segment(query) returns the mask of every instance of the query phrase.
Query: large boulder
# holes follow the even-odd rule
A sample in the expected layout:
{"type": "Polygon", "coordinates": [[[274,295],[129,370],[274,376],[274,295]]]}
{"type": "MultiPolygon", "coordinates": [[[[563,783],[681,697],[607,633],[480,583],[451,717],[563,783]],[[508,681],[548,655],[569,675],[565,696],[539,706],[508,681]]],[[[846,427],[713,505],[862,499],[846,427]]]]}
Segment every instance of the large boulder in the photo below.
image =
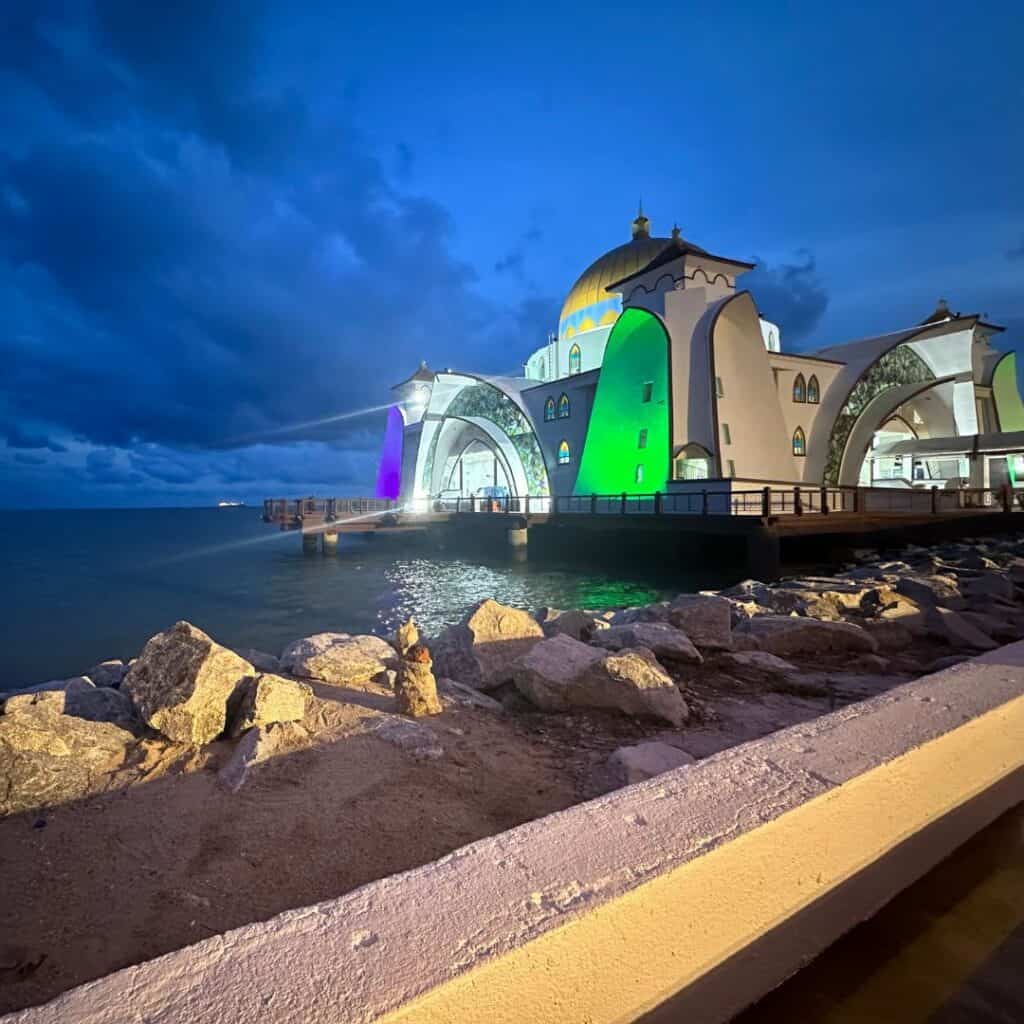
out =
{"type": "Polygon", "coordinates": [[[612,626],[640,623],[662,623],[667,622],[669,615],[669,602],[665,601],[648,605],[627,607],[614,612],[609,620],[612,626]]]}
{"type": "Polygon", "coordinates": [[[237,736],[254,727],[264,727],[274,723],[295,722],[303,719],[312,691],[308,685],[273,674],[264,673],[242,687],[241,692],[235,695],[236,706],[232,714],[231,735],[237,736]]]}
{"type": "Polygon", "coordinates": [[[811,618],[792,616],[760,616],[751,619],[740,627],[740,632],[745,632],[757,639],[761,650],[785,658],[801,655],[852,652],[876,652],[878,645],[876,640],[862,628],[851,623],[824,621],[811,618]]]}
{"type": "Polygon", "coordinates": [[[218,781],[231,792],[237,792],[248,779],[252,768],[283,751],[288,735],[286,728],[297,729],[301,734],[301,727],[293,725],[285,727],[281,722],[249,728],[242,736],[228,760],[218,772],[218,781]]]}
{"type": "Polygon", "coordinates": [[[903,595],[920,607],[928,607],[941,606],[953,609],[958,609],[964,607],[964,601],[955,579],[949,576],[937,575],[903,575],[896,581],[895,588],[898,593],[903,595]]]}
{"type": "Polygon", "coordinates": [[[545,635],[549,637],[559,634],[565,634],[583,642],[589,642],[597,632],[609,628],[608,620],[588,612],[580,610],[559,611],[555,609],[545,608],[537,616],[545,635]]]}
{"type": "Polygon", "coordinates": [[[595,634],[590,643],[614,651],[630,648],[644,647],[652,651],[656,657],[671,661],[693,664],[700,664],[704,660],[686,633],[666,623],[658,622],[636,622],[631,624],[614,625],[595,634]]]}
{"type": "Polygon", "coordinates": [[[119,687],[127,671],[127,666],[122,659],[110,659],[92,666],[85,675],[98,687],[119,687]]]}
{"type": "Polygon", "coordinates": [[[997,571],[988,571],[980,575],[965,581],[964,586],[967,598],[972,604],[978,599],[994,598],[1012,602],[1015,596],[1015,587],[1009,576],[997,571]]]}
{"type": "Polygon", "coordinates": [[[948,643],[953,647],[978,651],[988,651],[1000,646],[976,625],[956,612],[947,608],[933,607],[926,613],[926,624],[929,634],[948,643]]]}
{"type": "Polygon", "coordinates": [[[669,607],[668,620],[670,624],[683,631],[696,647],[705,650],[729,650],[732,646],[732,631],[731,627],[732,605],[726,598],[713,595],[681,594],[672,601],[669,607]]]}
{"type": "Polygon", "coordinates": [[[619,784],[626,785],[644,781],[657,775],[694,763],[696,759],[688,753],[672,745],[658,741],[650,741],[616,749],[609,758],[608,765],[612,775],[619,784]]]}
{"type": "Polygon", "coordinates": [[[142,718],[153,728],[175,742],[197,746],[210,742],[225,730],[228,701],[235,690],[256,674],[253,666],[232,651],[214,642],[207,634],[184,620],[151,638],[125,677],[121,688],[130,697],[142,718]]]}
{"type": "Polygon", "coordinates": [[[135,739],[132,733],[113,724],[91,721],[62,713],[64,694],[60,691],[41,691],[33,697],[8,703],[0,720],[0,816],[66,803],[105,790],[111,774],[123,766],[128,749],[135,739]]]}
{"type": "Polygon", "coordinates": [[[63,680],[55,680],[9,693],[0,695],[0,704],[6,714],[21,708],[36,703],[35,698],[47,693],[49,705],[59,713],[97,722],[110,722],[133,728],[137,719],[132,701],[127,694],[107,686],[95,686],[88,677],[79,676],[63,680]]]}
{"type": "Polygon", "coordinates": [[[252,664],[255,669],[262,673],[275,674],[280,671],[280,660],[274,655],[256,648],[249,648],[236,652],[245,660],[252,664]]]}
{"type": "Polygon", "coordinates": [[[515,687],[533,704],[543,710],[558,711],[585,708],[601,708],[618,710],[632,716],[659,718],[679,727],[688,719],[688,710],[677,687],[650,650],[639,648],[610,654],[565,635],[558,635],[535,645],[529,652],[519,658],[513,667],[515,687]]]}
{"type": "Polygon", "coordinates": [[[715,661],[715,668],[721,668],[729,674],[749,682],[757,682],[776,681],[795,677],[799,675],[799,669],[788,661],[766,651],[738,651],[722,653],[715,661]]]}
{"type": "Polygon", "coordinates": [[[397,655],[391,644],[379,637],[371,635],[352,635],[345,633],[320,633],[294,642],[286,647],[280,658],[281,669],[299,677],[315,679],[337,686],[357,686],[366,683],[397,665],[397,655]]]}
{"type": "Polygon", "coordinates": [[[544,631],[535,618],[525,611],[502,605],[491,599],[478,603],[458,625],[449,627],[430,645],[436,673],[485,690],[493,689],[512,679],[512,664],[544,638],[544,631]]]}

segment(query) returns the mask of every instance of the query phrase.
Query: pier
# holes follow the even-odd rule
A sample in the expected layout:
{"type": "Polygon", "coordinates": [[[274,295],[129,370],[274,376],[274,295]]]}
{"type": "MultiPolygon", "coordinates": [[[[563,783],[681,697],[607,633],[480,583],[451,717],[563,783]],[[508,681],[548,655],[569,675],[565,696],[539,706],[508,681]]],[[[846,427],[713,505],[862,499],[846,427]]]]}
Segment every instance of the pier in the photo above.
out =
{"type": "Polygon", "coordinates": [[[522,555],[534,539],[560,538],[559,548],[571,552],[573,545],[562,542],[569,530],[586,551],[596,542],[632,545],[643,540],[673,557],[676,543],[685,548],[717,541],[746,563],[752,575],[765,580],[778,576],[785,554],[805,556],[845,546],[932,541],[1019,529],[1024,523],[1024,490],[975,488],[954,490],[851,487],[817,488],[770,485],[741,491],[728,486],[672,493],[496,498],[478,496],[428,499],[410,503],[370,498],[332,498],[266,499],[263,520],[287,531],[301,532],[304,551],[335,551],[340,534],[432,535],[450,542],[481,542],[488,546],[507,546],[522,555]]]}

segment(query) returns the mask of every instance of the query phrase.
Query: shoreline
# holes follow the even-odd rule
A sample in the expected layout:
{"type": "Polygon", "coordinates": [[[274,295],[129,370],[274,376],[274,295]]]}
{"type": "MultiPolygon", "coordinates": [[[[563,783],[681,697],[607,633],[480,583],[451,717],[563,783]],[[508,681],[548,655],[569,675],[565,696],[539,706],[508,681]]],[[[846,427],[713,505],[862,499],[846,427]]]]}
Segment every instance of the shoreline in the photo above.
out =
{"type": "Polygon", "coordinates": [[[1024,541],[998,538],[905,549],[898,560],[865,551],[844,571],[732,587],[626,609],[528,612],[484,602],[461,622],[426,640],[441,713],[418,718],[398,713],[395,690],[402,648],[379,637],[304,638],[277,656],[228,650],[183,629],[140,657],[155,684],[177,671],[173,653],[192,643],[219,672],[227,664],[269,695],[242,723],[234,689],[223,692],[219,723],[188,726],[215,733],[197,743],[168,738],[151,723],[177,730],[180,717],[140,706],[161,696],[143,692],[141,668],[112,663],[89,670],[99,677],[41,684],[31,693],[1,694],[0,765],[9,781],[0,822],[0,853],[11,893],[6,966],[0,969],[0,1012],[37,1004],[77,984],[236,926],[344,893],[369,881],[435,859],[472,841],[871,696],[1024,635],[1024,541]]]}

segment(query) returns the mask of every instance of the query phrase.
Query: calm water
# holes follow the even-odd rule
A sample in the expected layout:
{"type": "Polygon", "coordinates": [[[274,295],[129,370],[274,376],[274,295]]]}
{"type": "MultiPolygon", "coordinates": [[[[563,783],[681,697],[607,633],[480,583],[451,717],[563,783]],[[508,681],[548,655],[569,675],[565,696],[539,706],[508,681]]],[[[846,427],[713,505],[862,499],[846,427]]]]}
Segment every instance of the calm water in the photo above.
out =
{"type": "Polygon", "coordinates": [[[281,533],[262,523],[256,508],[168,510],[0,511],[0,562],[5,570],[0,602],[0,690],[80,673],[102,658],[136,656],[147,638],[179,619],[188,619],[229,647],[257,647],[277,654],[291,639],[321,631],[386,632],[413,612],[428,634],[460,618],[468,606],[485,597],[532,609],[544,606],[601,608],[646,602],[684,590],[727,583],[702,575],[595,569],[394,551],[381,543],[343,539],[337,556],[303,556],[298,535],[281,533]]]}

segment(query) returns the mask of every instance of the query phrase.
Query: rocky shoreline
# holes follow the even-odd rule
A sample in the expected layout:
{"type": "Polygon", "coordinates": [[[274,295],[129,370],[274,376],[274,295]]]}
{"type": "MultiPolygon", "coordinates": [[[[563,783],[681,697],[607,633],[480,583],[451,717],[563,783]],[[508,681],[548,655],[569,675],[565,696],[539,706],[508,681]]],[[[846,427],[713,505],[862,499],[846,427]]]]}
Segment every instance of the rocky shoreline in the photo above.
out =
{"type": "Polygon", "coordinates": [[[184,621],[153,637],[133,662],[105,661],[79,676],[4,694],[0,728],[0,816],[35,811],[175,773],[215,769],[222,784],[237,791],[253,767],[277,754],[331,740],[331,707],[349,701],[377,712],[366,728],[416,759],[442,757],[442,738],[424,720],[452,708],[467,707],[499,714],[612,712],[648,724],[663,734],[634,750],[615,750],[607,763],[612,776],[625,783],[714,751],[705,744],[687,745],[688,732],[716,720],[718,698],[785,693],[836,707],[1024,636],[1024,540],[983,539],[928,548],[908,547],[886,556],[865,550],[837,574],[788,578],[771,585],[749,580],[722,591],[680,595],[671,601],[624,609],[524,611],[484,600],[461,621],[422,643],[412,622],[392,638],[329,632],[296,640],[277,656],[254,650],[233,652],[184,621]],[[230,756],[211,760],[204,752],[216,741],[234,743],[230,756]],[[315,695],[311,684],[337,689],[330,703],[315,695]]]}

